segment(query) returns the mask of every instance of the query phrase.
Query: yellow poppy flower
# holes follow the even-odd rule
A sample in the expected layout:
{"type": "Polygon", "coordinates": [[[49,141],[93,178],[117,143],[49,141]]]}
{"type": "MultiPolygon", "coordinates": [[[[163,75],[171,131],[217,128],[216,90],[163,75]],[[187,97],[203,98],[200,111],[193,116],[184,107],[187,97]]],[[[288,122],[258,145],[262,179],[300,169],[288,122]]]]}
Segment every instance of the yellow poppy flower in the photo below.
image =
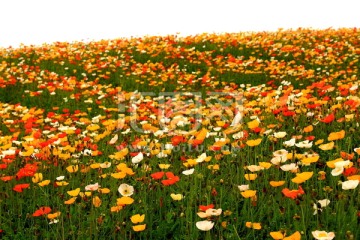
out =
{"type": "Polygon", "coordinates": [[[256,146],[260,144],[262,140],[260,137],[259,139],[251,140],[246,141],[246,144],[251,147],[256,146]]]}
{"type": "Polygon", "coordinates": [[[69,173],[73,173],[78,171],[79,168],[78,165],[71,165],[66,168],[66,169],[69,173]]]}
{"type": "Polygon", "coordinates": [[[330,143],[320,145],[319,148],[324,151],[333,149],[334,145],[334,144],[333,140],[332,142],[328,142],[330,143]]]}
{"type": "Polygon", "coordinates": [[[332,141],[342,139],[345,137],[345,132],[346,131],[342,130],[338,132],[333,132],[329,134],[328,139],[328,141],[332,141]]]}
{"type": "Polygon", "coordinates": [[[245,179],[249,181],[252,181],[256,179],[257,178],[257,174],[245,174],[245,179]]]}
{"type": "Polygon", "coordinates": [[[284,236],[282,232],[280,231],[276,231],[278,232],[270,232],[270,236],[274,239],[276,240],[280,240],[284,238],[284,236]]]}
{"type": "Polygon", "coordinates": [[[32,182],[34,183],[38,183],[38,182],[42,181],[43,177],[42,173],[35,173],[33,177],[32,178],[32,182]]]}
{"type": "Polygon", "coordinates": [[[57,181],[54,183],[58,186],[65,186],[69,184],[68,182],[64,181],[57,181]]]}
{"type": "Polygon", "coordinates": [[[101,199],[97,196],[95,196],[94,198],[93,196],[92,202],[95,207],[100,207],[101,203],[102,203],[101,199]]]}
{"type": "Polygon", "coordinates": [[[314,156],[303,158],[302,157],[301,162],[306,165],[316,162],[319,160],[319,155],[316,155],[314,156]]]}
{"type": "Polygon", "coordinates": [[[120,172],[116,173],[112,173],[111,176],[116,179],[121,179],[126,177],[126,173],[124,172],[120,172]]]}
{"type": "Polygon", "coordinates": [[[117,205],[129,205],[133,203],[134,202],[134,198],[133,200],[132,198],[127,196],[123,196],[123,197],[117,199],[117,205]]]}
{"type": "Polygon", "coordinates": [[[272,187],[277,187],[281,186],[285,184],[285,181],[271,181],[269,182],[272,187]]]}
{"type": "Polygon", "coordinates": [[[292,235],[291,235],[287,237],[284,237],[283,240],[299,240],[301,239],[301,235],[299,231],[294,232],[292,235]]]}
{"type": "Polygon", "coordinates": [[[74,197],[70,198],[70,199],[65,201],[64,203],[67,205],[71,205],[72,204],[76,201],[76,197],[74,197]]]}
{"type": "Polygon", "coordinates": [[[244,190],[246,191],[242,191],[241,194],[244,198],[250,198],[255,196],[256,194],[256,190],[244,190]]]}
{"type": "Polygon", "coordinates": [[[61,214],[61,212],[54,212],[56,213],[48,214],[47,217],[49,219],[53,219],[58,218],[61,214]]]}
{"type": "Polygon", "coordinates": [[[300,184],[311,178],[313,176],[313,172],[304,172],[296,174],[296,177],[292,179],[290,180],[295,183],[300,184]]]}
{"type": "Polygon", "coordinates": [[[94,163],[90,165],[91,170],[92,169],[96,169],[100,168],[100,163],[94,163]]]}
{"type": "Polygon", "coordinates": [[[49,185],[50,184],[50,180],[45,180],[43,181],[38,183],[38,185],[42,187],[45,186],[49,185]]]}
{"type": "Polygon", "coordinates": [[[78,196],[80,192],[80,188],[76,188],[76,189],[69,191],[66,192],[71,196],[74,197],[78,196]]]}
{"type": "Polygon", "coordinates": [[[158,165],[160,169],[167,169],[172,165],[170,164],[160,164],[158,165]]]}
{"type": "Polygon", "coordinates": [[[176,194],[172,193],[171,195],[170,193],[171,198],[175,201],[179,201],[183,199],[183,195],[181,194],[176,194]]]}
{"type": "Polygon", "coordinates": [[[90,131],[95,131],[99,129],[100,127],[100,126],[96,124],[92,124],[88,126],[87,125],[87,130],[90,131]]]}
{"type": "Polygon", "coordinates": [[[124,208],[121,206],[112,206],[110,210],[112,211],[110,212],[118,212],[124,208]]]}
{"type": "Polygon", "coordinates": [[[306,133],[308,133],[313,131],[313,126],[311,125],[308,126],[303,129],[303,131],[306,133]]]}
{"type": "Polygon", "coordinates": [[[135,232],[144,231],[146,227],[146,224],[142,224],[144,225],[136,225],[132,227],[135,232]]]}
{"type": "Polygon", "coordinates": [[[248,128],[253,129],[258,127],[260,122],[258,122],[260,121],[256,119],[247,123],[248,127],[248,128]]]}
{"type": "Polygon", "coordinates": [[[99,188],[98,191],[102,194],[106,194],[110,193],[110,189],[108,188],[99,188]]]}
{"type": "Polygon", "coordinates": [[[250,222],[246,222],[246,224],[245,224],[247,228],[251,228],[256,230],[260,230],[262,227],[261,228],[261,223],[253,222],[255,223],[250,222]]]}
{"type": "Polygon", "coordinates": [[[269,169],[272,165],[271,163],[267,162],[259,162],[259,166],[265,168],[265,169],[269,169]]]}
{"type": "Polygon", "coordinates": [[[145,214],[139,215],[141,214],[137,214],[132,216],[131,217],[130,219],[133,224],[137,224],[143,222],[145,218],[145,214]]]}

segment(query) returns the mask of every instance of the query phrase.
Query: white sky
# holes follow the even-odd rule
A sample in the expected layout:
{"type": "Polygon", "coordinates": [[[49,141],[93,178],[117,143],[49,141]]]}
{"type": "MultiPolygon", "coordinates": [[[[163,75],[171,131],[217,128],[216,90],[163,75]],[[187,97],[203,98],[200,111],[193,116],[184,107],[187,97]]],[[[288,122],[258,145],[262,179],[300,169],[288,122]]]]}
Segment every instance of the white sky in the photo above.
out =
{"type": "Polygon", "coordinates": [[[11,0],[0,0],[0,47],[17,46],[21,43],[26,45],[48,43],[56,41],[72,41],[108,39],[133,36],[174,34],[178,32],[182,35],[191,35],[204,32],[214,33],[228,32],[273,30],[303,27],[317,29],[348,27],[360,27],[360,17],[358,0],[216,0],[131,0],[11,0]]]}

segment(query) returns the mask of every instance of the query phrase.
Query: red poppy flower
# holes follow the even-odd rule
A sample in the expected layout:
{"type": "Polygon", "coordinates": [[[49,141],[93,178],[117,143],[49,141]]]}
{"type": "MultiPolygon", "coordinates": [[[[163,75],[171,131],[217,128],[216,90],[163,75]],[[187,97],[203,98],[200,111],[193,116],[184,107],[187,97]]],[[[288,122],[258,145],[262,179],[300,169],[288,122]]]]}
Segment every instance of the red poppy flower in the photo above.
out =
{"type": "Polygon", "coordinates": [[[0,181],[1,180],[5,182],[9,181],[15,177],[12,176],[2,176],[4,177],[0,177],[0,181]]]}
{"type": "Polygon", "coordinates": [[[214,208],[214,204],[210,204],[208,205],[201,205],[199,206],[199,210],[204,211],[205,213],[206,210],[214,208]]]}
{"type": "Polygon", "coordinates": [[[161,179],[164,175],[165,173],[161,171],[160,172],[156,172],[152,174],[151,173],[151,177],[155,180],[161,179]]]}
{"type": "Polygon", "coordinates": [[[51,208],[49,207],[44,206],[46,207],[41,207],[32,214],[32,216],[37,217],[45,215],[50,213],[51,212],[51,208]]]}
{"type": "Polygon", "coordinates": [[[18,184],[14,186],[13,190],[17,192],[24,192],[22,191],[30,186],[30,184],[29,184],[18,184]]]}
{"type": "Polygon", "coordinates": [[[186,141],[185,137],[181,136],[175,136],[171,138],[172,145],[175,146],[179,145],[181,143],[186,142],[186,141]]]}
{"type": "Polygon", "coordinates": [[[334,113],[332,113],[330,114],[323,119],[319,121],[326,123],[330,123],[335,120],[335,116],[334,113]]]}
{"type": "Polygon", "coordinates": [[[0,169],[6,169],[7,168],[7,164],[0,164],[0,169]]]}
{"type": "Polygon", "coordinates": [[[304,139],[311,141],[313,141],[315,138],[315,136],[311,135],[312,136],[308,136],[304,139]]]}
{"type": "Polygon", "coordinates": [[[172,185],[179,181],[181,179],[177,176],[176,176],[171,172],[166,172],[165,174],[168,179],[163,180],[161,181],[163,185],[167,186],[172,185]]]}
{"type": "Polygon", "coordinates": [[[358,170],[356,167],[349,167],[351,168],[346,168],[343,173],[343,175],[347,177],[350,176],[357,174],[358,170]]]}

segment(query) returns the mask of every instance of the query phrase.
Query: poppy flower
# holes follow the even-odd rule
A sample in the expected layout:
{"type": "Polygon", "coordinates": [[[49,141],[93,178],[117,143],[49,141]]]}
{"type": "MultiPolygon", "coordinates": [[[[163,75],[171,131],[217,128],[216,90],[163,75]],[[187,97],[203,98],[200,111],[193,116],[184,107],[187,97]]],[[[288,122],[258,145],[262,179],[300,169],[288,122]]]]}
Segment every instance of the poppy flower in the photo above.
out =
{"type": "Polygon", "coordinates": [[[308,133],[313,131],[313,126],[311,125],[309,125],[302,130],[306,133],[308,133]]]}
{"type": "Polygon", "coordinates": [[[165,173],[161,171],[160,172],[156,172],[150,175],[154,180],[158,180],[162,178],[163,177],[165,173]]]}
{"type": "Polygon", "coordinates": [[[199,210],[204,211],[204,213],[207,209],[214,208],[214,204],[210,204],[208,205],[201,205],[199,206],[199,210]]]}
{"type": "Polygon", "coordinates": [[[244,198],[250,198],[255,196],[257,191],[255,190],[244,190],[246,191],[242,191],[241,194],[244,198]]]}
{"type": "Polygon", "coordinates": [[[247,228],[251,228],[256,230],[260,230],[262,228],[261,223],[256,222],[252,223],[254,222],[246,222],[245,225],[247,228]]]}
{"type": "Polygon", "coordinates": [[[112,206],[110,210],[112,212],[118,212],[123,209],[123,206],[112,206]]]}
{"type": "Polygon", "coordinates": [[[24,192],[22,191],[30,186],[31,185],[26,183],[24,184],[18,184],[14,186],[13,190],[17,192],[24,192]]]}
{"type": "Polygon", "coordinates": [[[38,183],[38,182],[42,181],[43,177],[42,173],[35,173],[33,177],[32,178],[32,182],[34,183],[38,183]]]}
{"type": "Polygon", "coordinates": [[[249,181],[252,181],[256,179],[257,178],[257,174],[245,174],[245,179],[249,181]]]}
{"type": "Polygon", "coordinates": [[[212,229],[214,225],[214,222],[206,220],[202,221],[200,221],[196,222],[196,226],[199,230],[204,231],[208,231],[212,229]]]}
{"type": "Polygon", "coordinates": [[[163,185],[167,186],[172,185],[179,181],[181,179],[177,176],[176,176],[171,172],[166,172],[165,174],[167,178],[167,179],[161,181],[163,185]]]}
{"type": "Polygon", "coordinates": [[[273,187],[277,187],[281,186],[285,184],[285,181],[270,181],[269,184],[273,187]]]}
{"type": "Polygon", "coordinates": [[[97,196],[95,196],[94,198],[93,196],[92,203],[95,207],[100,207],[101,203],[102,203],[101,199],[97,196]]]}
{"type": "Polygon", "coordinates": [[[341,158],[345,159],[346,160],[352,160],[354,157],[354,153],[350,154],[343,151],[341,151],[340,154],[341,158]]]}
{"type": "Polygon", "coordinates": [[[335,116],[334,113],[332,113],[326,116],[326,117],[319,121],[329,124],[327,123],[330,123],[335,120],[335,116]]]}
{"type": "Polygon", "coordinates": [[[94,191],[98,190],[99,187],[102,187],[97,183],[93,184],[90,184],[86,186],[85,185],[85,190],[88,191],[94,191]]]}
{"type": "Polygon", "coordinates": [[[195,169],[193,168],[190,169],[182,171],[182,174],[186,175],[190,175],[193,174],[195,169]]]}
{"type": "Polygon", "coordinates": [[[349,180],[345,181],[341,183],[342,185],[342,189],[344,190],[348,190],[355,189],[359,184],[359,180],[349,180]]]}
{"type": "Polygon", "coordinates": [[[293,234],[286,237],[286,234],[281,231],[277,231],[279,232],[270,232],[270,236],[275,240],[299,240],[301,239],[301,235],[299,231],[294,232],[293,234]]]}
{"type": "Polygon", "coordinates": [[[32,216],[37,217],[45,215],[51,212],[51,208],[46,206],[45,207],[41,207],[32,214],[32,216]]]}
{"type": "Polygon", "coordinates": [[[47,216],[48,219],[53,219],[58,218],[61,214],[61,212],[57,212],[50,214],[50,212],[47,216]]]}
{"type": "Polygon", "coordinates": [[[312,177],[313,176],[313,172],[301,172],[303,173],[298,173],[295,178],[291,179],[291,181],[295,183],[300,184],[306,181],[312,177]]]}
{"type": "Polygon", "coordinates": [[[358,171],[359,170],[355,167],[351,167],[344,169],[343,174],[343,175],[347,177],[349,176],[356,175],[358,171]]]}
{"type": "Polygon", "coordinates": [[[123,196],[127,196],[127,197],[132,195],[134,191],[134,187],[130,185],[124,183],[120,185],[118,189],[119,193],[123,196]]]}
{"type": "Polygon", "coordinates": [[[171,142],[173,146],[176,146],[180,144],[181,143],[187,142],[186,141],[185,137],[181,136],[175,136],[171,138],[171,142]]]}
{"type": "Polygon", "coordinates": [[[133,224],[135,224],[142,223],[143,222],[145,218],[145,214],[139,215],[141,214],[137,214],[132,216],[131,217],[130,219],[133,224]]]}
{"type": "Polygon", "coordinates": [[[246,141],[246,144],[251,147],[256,146],[260,144],[262,140],[260,137],[259,139],[251,140],[246,141]]]}
{"type": "Polygon", "coordinates": [[[295,199],[299,196],[303,194],[305,194],[305,193],[301,186],[300,187],[299,185],[298,190],[289,190],[288,188],[284,188],[282,191],[283,195],[289,198],[295,199]]]}
{"type": "Polygon", "coordinates": [[[318,147],[322,150],[325,151],[333,149],[334,145],[334,142],[332,141],[326,144],[322,144],[318,147]]]}
{"type": "Polygon", "coordinates": [[[120,206],[129,205],[133,203],[134,202],[134,198],[133,200],[132,198],[127,196],[123,196],[123,197],[117,199],[117,205],[120,206]]]}
{"type": "Polygon", "coordinates": [[[342,139],[345,137],[345,132],[346,131],[342,130],[338,132],[331,132],[328,137],[328,141],[332,141],[342,139]]]}
{"type": "Polygon", "coordinates": [[[44,180],[38,183],[38,185],[42,187],[46,186],[50,184],[50,180],[44,180]]]}
{"type": "Polygon", "coordinates": [[[80,192],[80,188],[76,188],[76,189],[69,191],[66,192],[71,196],[74,197],[78,196],[80,192]]]}
{"type": "Polygon", "coordinates": [[[0,164],[0,169],[6,169],[8,165],[6,164],[0,164]]]}
{"type": "Polygon", "coordinates": [[[171,195],[170,193],[171,198],[175,201],[179,201],[183,199],[184,196],[181,194],[176,194],[172,193],[171,195]]]}
{"type": "Polygon", "coordinates": [[[144,231],[146,228],[146,224],[141,224],[143,225],[138,225],[132,226],[133,230],[136,232],[144,231]]]}
{"type": "Polygon", "coordinates": [[[334,232],[330,232],[315,230],[317,231],[312,231],[312,233],[313,237],[317,240],[332,240],[335,236],[334,232]]]}
{"type": "Polygon", "coordinates": [[[258,119],[254,119],[254,120],[247,123],[248,127],[248,128],[253,129],[257,128],[259,126],[260,122],[258,119]]]}

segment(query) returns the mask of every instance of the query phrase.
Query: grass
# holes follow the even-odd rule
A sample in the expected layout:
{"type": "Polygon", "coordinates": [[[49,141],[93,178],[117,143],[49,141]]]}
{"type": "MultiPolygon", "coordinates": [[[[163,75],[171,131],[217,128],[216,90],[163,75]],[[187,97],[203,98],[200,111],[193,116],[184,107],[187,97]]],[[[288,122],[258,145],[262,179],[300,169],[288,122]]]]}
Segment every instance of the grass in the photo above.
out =
{"type": "Polygon", "coordinates": [[[121,39],[87,43],[57,43],[34,47],[24,47],[17,49],[0,49],[0,235],[2,239],[272,239],[314,239],[321,229],[331,236],[333,231],[337,239],[358,239],[360,235],[358,225],[360,220],[359,183],[359,123],[358,107],[360,103],[357,87],[359,83],[359,31],[355,29],[320,30],[298,29],[274,32],[217,34],[205,34],[180,38],[176,36],[121,39]],[[123,183],[134,188],[128,194],[119,191],[123,183]],[[234,126],[230,125],[239,111],[243,118],[234,126]],[[280,149],[286,152],[285,157],[275,158],[280,149]],[[201,225],[204,220],[212,226],[205,230],[201,225]],[[135,220],[137,214],[144,215],[145,219],[135,220]],[[305,140],[309,140],[310,146],[302,147],[305,140]],[[355,183],[349,190],[344,189],[349,183],[355,183]],[[321,207],[319,200],[329,203],[321,207]],[[275,187],[274,181],[284,181],[275,187]],[[296,145],[288,143],[295,138],[296,145]]]}

